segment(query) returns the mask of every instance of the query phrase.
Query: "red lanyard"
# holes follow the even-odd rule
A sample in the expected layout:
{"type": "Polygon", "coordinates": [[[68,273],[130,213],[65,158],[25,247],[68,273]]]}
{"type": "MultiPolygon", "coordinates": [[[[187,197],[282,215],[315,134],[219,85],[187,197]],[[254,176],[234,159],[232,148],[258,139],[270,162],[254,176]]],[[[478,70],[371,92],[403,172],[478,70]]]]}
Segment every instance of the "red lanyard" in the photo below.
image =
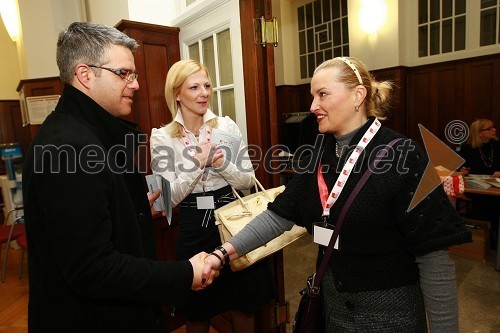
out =
{"type": "Polygon", "coordinates": [[[321,163],[318,167],[317,181],[318,183],[319,193],[323,210],[323,219],[329,216],[331,207],[334,205],[343,189],[345,184],[361,153],[369,143],[380,128],[381,124],[376,118],[374,121],[361,138],[356,147],[349,156],[346,161],[341,172],[338,177],[330,194],[328,194],[328,189],[321,170],[321,163]]]}

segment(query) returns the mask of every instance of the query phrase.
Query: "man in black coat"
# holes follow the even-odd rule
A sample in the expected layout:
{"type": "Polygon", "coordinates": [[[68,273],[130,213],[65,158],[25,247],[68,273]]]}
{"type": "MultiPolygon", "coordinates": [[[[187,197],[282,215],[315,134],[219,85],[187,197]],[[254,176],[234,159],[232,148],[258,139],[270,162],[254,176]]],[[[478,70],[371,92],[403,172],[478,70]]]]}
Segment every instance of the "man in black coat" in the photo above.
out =
{"type": "Polygon", "coordinates": [[[202,284],[201,271],[206,253],[201,253],[186,261],[171,262],[152,260],[155,255],[151,203],[160,193],[148,197],[144,178],[134,161],[134,155],[140,144],[145,144],[145,137],[119,118],[130,113],[135,91],[139,89],[133,54],[138,46],[137,42],[114,28],[92,23],[74,23],[58,37],[57,62],[65,87],[55,111],[49,115],[31,144],[25,160],[23,176],[24,207],[29,250],[30,290],[28,324],[30,332],[162,332],[160,304],[182,305],[191,288],[197,290],[206,287],[218,273],[214,271],[210,278],[202,284]]]}

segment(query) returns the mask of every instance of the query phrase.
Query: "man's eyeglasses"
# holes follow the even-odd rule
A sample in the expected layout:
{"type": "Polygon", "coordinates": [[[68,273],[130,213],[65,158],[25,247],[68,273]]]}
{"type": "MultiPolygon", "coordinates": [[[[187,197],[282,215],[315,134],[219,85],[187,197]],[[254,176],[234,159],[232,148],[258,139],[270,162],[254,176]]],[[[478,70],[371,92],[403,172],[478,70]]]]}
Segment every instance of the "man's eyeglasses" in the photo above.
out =
{"type": "Polygon", "coordinates": [[[492,126],[484,129],[481,129],[480,132],[486,131],[490,131],[492,129],[496,127],[492,126]]]}
{"type": "Polygon", "coordinates": [[[119,76],[126,81],[131,83],[138,79],[138,74],[130,70],[122,69],[117,69],[99,66],[93,65],[87,65],[87,66],[95,68],[103,69],[111,72],[119,76]]]}

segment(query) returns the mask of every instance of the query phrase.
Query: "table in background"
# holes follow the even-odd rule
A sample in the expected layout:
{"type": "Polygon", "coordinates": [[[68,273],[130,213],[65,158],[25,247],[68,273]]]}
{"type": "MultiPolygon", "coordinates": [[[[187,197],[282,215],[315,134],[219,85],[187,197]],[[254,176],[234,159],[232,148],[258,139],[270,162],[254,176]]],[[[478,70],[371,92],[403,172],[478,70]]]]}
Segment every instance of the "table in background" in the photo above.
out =
{"type": "MultiPolygon", "coordinates": [[[[492,187],[488,189],[484,189],[472,188],[466,186],[465,189],[464,193],[467,194],[467,193],[474,194],[492,196],[498,197],[499,202],[500,200],[500,188],[492,187]]],[[[500,272],[500,216],[499,219],[499,224],[497,234],[497,246],[495,270],[500,272]]]]}

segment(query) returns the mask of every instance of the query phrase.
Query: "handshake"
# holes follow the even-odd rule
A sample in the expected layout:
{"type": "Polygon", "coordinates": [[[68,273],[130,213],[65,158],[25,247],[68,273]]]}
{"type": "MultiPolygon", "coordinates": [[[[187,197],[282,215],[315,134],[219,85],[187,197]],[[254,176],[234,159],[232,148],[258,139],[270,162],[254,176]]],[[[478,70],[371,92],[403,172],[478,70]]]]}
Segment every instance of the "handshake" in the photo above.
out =
{"type": "MultiPolygon", "coordinates": [[[[213,252],[209,254],[205,252],[201,252],[189,259],[193,268],[194,275],[191,289],[197,291],[202,290],[209,286],[218,277],[223,266],[229,263],[229,256],[224,247],[219,247],[213,252]]],[[[225,243],[230,247],[233,251],[234,249],[229,243],[225,243]]]]}

